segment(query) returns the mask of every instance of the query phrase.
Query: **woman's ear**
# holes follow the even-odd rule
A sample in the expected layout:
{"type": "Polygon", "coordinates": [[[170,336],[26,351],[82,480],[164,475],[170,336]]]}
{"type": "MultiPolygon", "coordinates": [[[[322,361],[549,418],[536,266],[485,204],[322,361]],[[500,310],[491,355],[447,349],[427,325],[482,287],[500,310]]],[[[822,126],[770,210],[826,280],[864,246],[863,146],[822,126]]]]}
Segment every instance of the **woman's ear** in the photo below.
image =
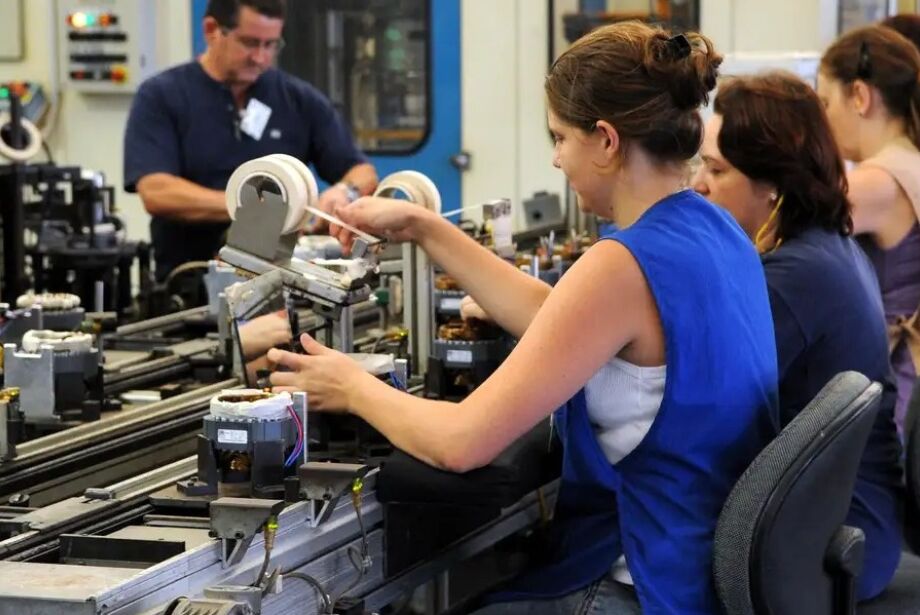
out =
{"type": "Polygon", "coordinates": [[[605,120],[599,120],[595,126],[595,131],[602,140],[604,156],[608,162],[617,158],[620,151],[620,138],[618,133],[614,126],[605,120]]]}
{"type": "Polygon", "coordinates": [[[860,117],[866,117],[871,109],[873,102],[873,90],[865,81],[858,79],[851,84],[849,96],[851,104],[860,117]]]}

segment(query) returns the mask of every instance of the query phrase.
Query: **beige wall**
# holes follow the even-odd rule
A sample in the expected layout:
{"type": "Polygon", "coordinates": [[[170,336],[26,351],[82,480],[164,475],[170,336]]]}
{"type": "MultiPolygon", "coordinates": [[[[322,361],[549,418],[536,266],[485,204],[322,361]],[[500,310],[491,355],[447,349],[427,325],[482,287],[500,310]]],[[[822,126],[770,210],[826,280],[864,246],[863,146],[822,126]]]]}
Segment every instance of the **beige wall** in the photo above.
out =
{"type": "MultiPolygon", "coordinates": [[[[462,175],[463,205],[468,208],[498,197],[512,198],[517,229],[523,219],[521,202],[539,190],[558,193],[564,202],[565,181],[563,174],[552,166],[552,146],[546,129],[543,82],[548,66],[548,19],[546,2],[531,0],[462,0],[462,148],[472,154],[472,169],[462,175]]],[[[572,0],[559,0],[558,5],[573,4],[572,0]]]]}
{"type": "MultiPolygon", "coordinates": [[[[145,239],[148,235],[148,218],[136,196],[122,192],[122,136],[131,102],[131,95],[87,95],[64,89],[61,93],[59,115],[51,142],[52,149],[58,162],[75,164],[87,168],[104,171],[110,184],[117,186],[116,202],[127,225],[129,237],[145,239]]],[[[22,62],[0,62],[0,80],[20,79],[40,82],[52,94],[55,90],[55,25],[54,0],[25,0],[24,5],[25,56],[22,62]]],[[[190,4],[187,0],[157,0],[157,61],[162,68],[191,58],[190,4]]]]}
{"type": "Polygon", "coordinates": [[[713,39],[717,47],[724,52],[758,52],[821,51],[836,38],[838,0],[703,0],[701,6],[701,30],[713,39]]]}

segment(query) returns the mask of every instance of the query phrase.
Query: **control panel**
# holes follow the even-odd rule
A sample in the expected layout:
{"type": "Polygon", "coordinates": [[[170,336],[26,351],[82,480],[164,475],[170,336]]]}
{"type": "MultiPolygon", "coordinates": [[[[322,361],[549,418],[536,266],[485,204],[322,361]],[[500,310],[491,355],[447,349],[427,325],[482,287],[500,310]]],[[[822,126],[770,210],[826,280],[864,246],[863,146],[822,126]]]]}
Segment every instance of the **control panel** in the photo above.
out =
{"type": "Polygon", "coordinates": [[[59,0],[56,4],[61,55],[60,61],[62,82],[74,90],[90,93],[133,93],[142,81],[156,72],[156,11],[155,0],[59,0]]]}
{"type": "Polygon", "coordinates": [[[18,96],[21,102],[24,117],[36,124],[42,120],[49,107],[49,102],[40,84],[27,81],[14,81],[10,82],[0,82],[0,114],[9,112],[11,95],[18,96]]]}

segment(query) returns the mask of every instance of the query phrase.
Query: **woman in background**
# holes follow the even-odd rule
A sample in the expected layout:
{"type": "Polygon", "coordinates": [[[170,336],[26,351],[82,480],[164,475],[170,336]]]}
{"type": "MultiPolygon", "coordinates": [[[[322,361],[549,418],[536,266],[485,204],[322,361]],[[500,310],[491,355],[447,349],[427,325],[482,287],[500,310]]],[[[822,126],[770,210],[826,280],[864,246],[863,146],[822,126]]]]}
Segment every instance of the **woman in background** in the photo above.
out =
{"type": "Polygon", "coordinates": [[[862,529],[866,537],[865,563],[859,580],[858,597],[864,600],[880,594],[890,582],[901,556],[901,497],[900,443],[893,417],[896,395],[890,376],[885,321],[877,284],[871,264],[851,236],[852,226],[844,168],[821,104],[813,89],[793,74],[779,72],[733,79],[721,84],[714,105],[715,113],[707,124],[701,155],[703,163],[693,180],[696,190],[734,215],[761,253],[771,302],[779,368],[780,416],[785,427],[837,373],[854,370],[886,385],[877,419],[862,458],[846,524],[862,529]]]}
{"type": "Polygon", "coordinates": [[[898,392],[895,420],[903,428],[904,418],[920,362],[920,224],[920,83],[920,52],[905,38],[890,28],[876,25],[855,30],[842,36],[823,54],[818,77],[818,94],[825,107],[834,136],[844,158],[858,163],[848,176],[854,233],[862,236],[861,242],[876,270],[889,329],[889,343],[898,392]]]}

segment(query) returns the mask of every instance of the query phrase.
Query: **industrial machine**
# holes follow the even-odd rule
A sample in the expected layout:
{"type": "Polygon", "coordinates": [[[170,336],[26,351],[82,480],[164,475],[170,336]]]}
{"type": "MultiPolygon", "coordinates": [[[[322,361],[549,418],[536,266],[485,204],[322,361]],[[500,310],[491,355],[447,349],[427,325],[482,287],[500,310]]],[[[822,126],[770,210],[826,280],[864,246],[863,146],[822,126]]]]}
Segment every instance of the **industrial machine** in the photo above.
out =
{"type": "Polygon", "coordinates": [[[23,102],[17,92],[26,95],[31,105],[37,95],[20,83],[15,92],[10,88],[0,88],[3,102],[10,112],[0,116],[0,157],[10,162],[0,167],[0,223],[3,229],[2,272],[0,279],[0,297],[7,303],[30,290],[37,292],[68,292],[79,296],[83,305],[99,312],[113,311],[124,317],[132,316],[131,269],[136,261],[140,268],[142,285],[149,277],[149,251],[144,243],[126,241],[123,224],[116,214],[113,189],[102,174],[75,166],[31,162],[43,145],[41,132],[24,115],[23,102]]]}
{"type": "MultiPolygon", "coordinates": [[[[103,356],[103,391],[133,392],[122,409],[66,430],[23,442],[13,432],[23,419],[24,389],[9,386],[0,393],[0,495],[9,505],[0,509],[0,614],[39,609],[45,613],[263,613],[366,613],[392,603],[466,559],[545,518],[555,495],[553,463],[546,463],[548,437],[544,428],[491,467],[463,477],[439,472],[399,452],[356,417],[311,414],[305,394],[275,394],[255,387],[265,374],[251,372],[246,327],[260,318],[271,317],[290,324],[290,337],[299,331],[326,332],[327,341],[347,352],[367,345],[367,336],[356,330],[356,315],[379,312],[384,306],[366,308],[377,267],[381,241],[362,236],[358,262],[296,259],[287,220],[309,214],[311,191],[303,202],[296,200],[298,169],[261,164],[246,170],[237,190],[232,190],[234,223],[220,265],[213,266],[215,305],[121,326],[101,336],[97,349],[103,356]],[[257,215],[260,227],[276,229],[277,241],[245,232],[257,215]],[[142,390],[161,394],[143,401],[142,390]]],[[[398,387],[423,393],[405,362],[389,356],[357,356],[367,368],[398,387]]],[[[382,181],[383,194],[402,194],[423,206],[438,201],[429,184],[407,175],[382,181]]],[[[423,273],[428,306],[432,298],[427,265],[405,274],[405,300],[413,300],[412,290],[422,288],[412,274],[423,273]]],[[[439,602],[451,602],[443,584],[439,602]]]]}

